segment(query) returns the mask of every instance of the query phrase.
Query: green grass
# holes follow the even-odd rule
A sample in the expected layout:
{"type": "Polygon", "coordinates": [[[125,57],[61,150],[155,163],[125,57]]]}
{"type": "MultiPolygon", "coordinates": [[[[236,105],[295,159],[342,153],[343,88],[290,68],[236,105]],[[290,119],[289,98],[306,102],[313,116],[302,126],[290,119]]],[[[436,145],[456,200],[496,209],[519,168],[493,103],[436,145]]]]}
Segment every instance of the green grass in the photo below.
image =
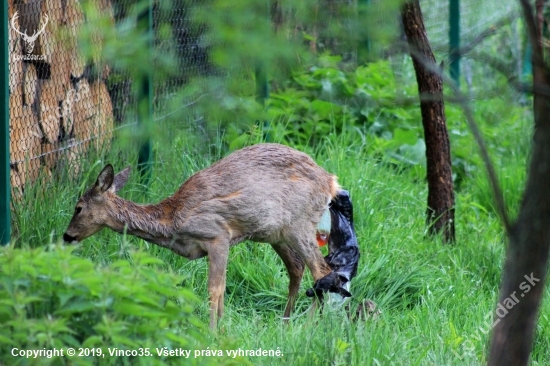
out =
{"type": "MultiPolygon", "coordinates": [[[[305,314],[311,304],[304,291],[313,283],[309,274],[304,278],[294,318],[289,326],[283,325],[281,319],[286,300],[288,279],[282,263],[268,245],[245,242],[231,249],[227,277],[225,312],[218,335],[209,335],[207,341],[212,349],[279,349],[285,356],[240,358],[235,362],[266,365],[478,365],[486,363],[489,334],[479,329],[486,329],[486,315],[492,312],[497,298],[505,249],[505,239],[501,225],[495,216],[486,182],[481,173],[463,184],[456,198],[456,219],[457,241],[455,245],[443,245],[439,238],[426,237],[425,212],[427,188],[424,181],[410,178],[414,175],[391,167],[369,153],[368,145],[352,132],[337,138],[329,138],[310,153],[320,165],[339,177],[340,184],[351,192],[361,255],[358,274],[352,284],[352,310],[362,299],[370,299],[380,306],[381,315],[356,322],[349,321],[341,309],[312,318],[305,314]]],[[[110,160],[117,170],[136,163],[132,160],[121,161],[120,154],[82,163],[82,176],[73,181],[56,181],[45,187],[26,190],[24,203],[17,207],[14,219],[17,230],[13,245],[23,249],[58,242],[70,219],[78,196],[92,183],[103,165],[110,160]]],[[[132,237],[127,237],[105,230],[80,244],[74,253],[99,265],[107,265],[122,258],[132,258],[132,249],[140,248],[161,259],[160,267],[185,277],[183,284],[204,301],[194,311],[206,324],[208,320],[206,259],[189,261],[170,252],[132,237]]],[[[140,202],[156,202],[169,195],[190,175],[218,159],[195,153],[188,141],[178,135],[157,143],[151,184],[145,194],[134,169],[129,185],[119,194],[140,202]]],[[[550,365],[550,302],[547,291],[537,328],[532,358],[532,365],[550,365]]],[[[503,179],[511,211],[516,212],[525,173],[525,154],[506,160],[503,179]]]]}

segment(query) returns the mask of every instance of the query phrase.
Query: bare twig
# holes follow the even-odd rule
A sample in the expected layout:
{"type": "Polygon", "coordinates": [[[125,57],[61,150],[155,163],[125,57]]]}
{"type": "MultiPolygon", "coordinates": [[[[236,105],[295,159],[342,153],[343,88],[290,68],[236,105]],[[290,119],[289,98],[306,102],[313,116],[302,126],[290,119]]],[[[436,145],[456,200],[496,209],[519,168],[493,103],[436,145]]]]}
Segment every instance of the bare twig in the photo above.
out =
{"type": "Polygon", "coordinates": [[[546,85],[542,83],[538,82],[532,83],[521,82],[518,77],[506,63],[496,57],[493,57],[487,54],[475,54],[475,56],[467,56],[472,59],[480,60],[502,74],[502,75],[506,76],[511,86],[519,92],[533,94],[537,93],[542,96],[550,96],[550,88],[546,85]],[[514,76],[509,76],[511,74],[514,76]]]}
{"type": "Polygon", "coordinates": [[[480,33],[468,44],[456,50],[454,54],[458,57],[465,55],[474,49],[478,45],[488,38],[496,33],[498,29],[507,24],[510,23],[520,16],[516,12],[512,12],[489,27],[480,33]]]}

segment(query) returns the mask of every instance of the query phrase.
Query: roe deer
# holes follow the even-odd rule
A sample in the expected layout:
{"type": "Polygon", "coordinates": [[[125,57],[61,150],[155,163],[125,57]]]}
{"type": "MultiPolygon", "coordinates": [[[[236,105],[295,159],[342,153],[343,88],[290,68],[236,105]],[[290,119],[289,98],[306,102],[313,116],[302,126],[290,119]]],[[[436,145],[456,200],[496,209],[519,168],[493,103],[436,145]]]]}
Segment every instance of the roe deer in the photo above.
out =
{"type": "Polygon", "coordinates": [[[128,182],[130,166],[115,175],[111,165],[106,165],[99,175],[94,186],[78,200],[72,219],[62,238],[68,242],[79,242],[106,227],[120,233],[126,232],[168,249],[191,260],[209,256],[208,290],[210,298],[210,328],[216,328],[217,320],[223,315],[227,260],[230,247],[246,240],[269,243],[282,260],[290,277],[288,300],[284,314],[285,319],[289,318],[302,279],[305,263],[311,271],[316,284],[322,279],[325,284],[324,289],[339,289],[339,280],[325,261],[316,241],[316,230],[321,217],[331,201],[341,190],[334,175],[330,174],[320,167],[306,154],[282,145],[265,143],[256,145],[239,150],[192,176],[171,196],[156,204],[140,205],[124,199],[115,194],[128,182]]]}

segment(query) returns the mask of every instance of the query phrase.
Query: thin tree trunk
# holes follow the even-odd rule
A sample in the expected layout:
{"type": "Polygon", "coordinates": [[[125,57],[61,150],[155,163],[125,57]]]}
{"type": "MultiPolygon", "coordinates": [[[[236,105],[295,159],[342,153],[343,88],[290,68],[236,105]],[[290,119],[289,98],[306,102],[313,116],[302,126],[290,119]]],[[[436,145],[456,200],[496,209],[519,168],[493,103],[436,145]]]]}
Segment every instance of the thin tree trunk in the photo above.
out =
{"type": "Polygon", "coordinates": [[[425,67],[426,62],[435,64],[435,59],[427,37],[419,2],[418,0],[412,0],[403,4],[401,12],[404,29],[408,42],[411,56],[416,74],[420,99],[420,103],[426,148],[428,191],[427,223],[430,234],[442,233],[445,242],[453,242],[455,238],[454,213],[454,199],[449,139],[446,124],[444,109],[442,77],[437,73],[425,67]]]}
{"type": "Polygon", "coordinates": [[[284,14],[281,3],[281,0],[271,0],[270,4],[270,8],[271,22],[275,32],[279,32],[281,29],[284,23],[284,14]]]}
{"type": "Polygon", "coordinates": [[[517,221],[512,227],[509,234],[509,245],[504,270],[504,276],[495,319],[496,326],[493,331],[488,366],[527,365],[532,345],[535,325],[544,292],[550,246],[550,194],[548,194],[550,178],[550,73],[544,61],[539,29],[535,18],[533,9],[528,0],[520,0],[531,42],[532,50],[534,98],[534,112],[535,128],[531,161],[529,167],[527,181],[517,221]]]}
{"type": "Polygon", "coordinates": [[[537,38],[540,42],[543,38],[544,13],[544,4],[546,0],[536,0],[535,3],[536,15],[537,27],[538,31],[537,34],[537,38]]]}

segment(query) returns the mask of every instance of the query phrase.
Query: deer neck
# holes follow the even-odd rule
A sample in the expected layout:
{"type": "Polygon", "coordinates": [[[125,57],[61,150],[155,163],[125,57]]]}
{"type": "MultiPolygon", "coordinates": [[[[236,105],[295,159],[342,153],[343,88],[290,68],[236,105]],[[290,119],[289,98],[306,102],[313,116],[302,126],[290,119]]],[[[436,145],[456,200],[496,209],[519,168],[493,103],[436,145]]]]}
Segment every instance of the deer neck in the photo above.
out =
{"type": "Polygon", "coordinates": [[[171,212],[168,205],[162,203],[156,204],[140,205],[128,200],[115,196],[110,202],[110,212],[108,213],[107,226],[113,230],[122,233],[125,231],[130,234],[155,243],[162,241],[173,236],[173,222],[171,212]]]}

